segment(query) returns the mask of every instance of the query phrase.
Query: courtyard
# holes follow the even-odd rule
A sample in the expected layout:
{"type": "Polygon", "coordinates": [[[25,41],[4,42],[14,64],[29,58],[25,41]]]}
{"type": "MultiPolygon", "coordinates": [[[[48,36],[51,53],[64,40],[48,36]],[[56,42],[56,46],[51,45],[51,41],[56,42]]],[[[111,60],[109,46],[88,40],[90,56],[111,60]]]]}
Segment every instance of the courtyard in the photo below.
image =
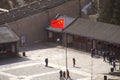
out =
{"type": "MultiPolygon", "coordinates": [[[[36,44],[27,46],[20,48],[20,52],[21,58],[17,58],[5,60],[2,60],[0,64],[0,80],[66,80],[63,78],[64,79],[60,79],[59,72],[60,70],[65,71],[66,69],[66,48],[62,46],[56,45],[58,44],[48,43],[39,43],[41,44],[36,44]],[[45,58],[48,58],[48,67],[45,67],[45,58]],[[23,56],[23,52],[25,51],[26,55],[26,57],[23,56]]],[[[91,58],[91,57],[90,53],[84,52],[79,50],[75,50],[70,48],[67,48],[67,63],[70,74],[71,79],[74,80],[104,80],[104,76],[106,75],[108,79],[113,79],[120,80],[120,78],[116,76],[112,76],[108,74],[110,72],[110,68],[113,66],[108,63],[109,62],[104,62],[102,57],[97,57],[91,58]],[[75,58],[76,60],[76,64],[74,68],[72,59],[75,58]]],[[[117,69],[118,71],[118,67],[117,65],[117,69]]]]}

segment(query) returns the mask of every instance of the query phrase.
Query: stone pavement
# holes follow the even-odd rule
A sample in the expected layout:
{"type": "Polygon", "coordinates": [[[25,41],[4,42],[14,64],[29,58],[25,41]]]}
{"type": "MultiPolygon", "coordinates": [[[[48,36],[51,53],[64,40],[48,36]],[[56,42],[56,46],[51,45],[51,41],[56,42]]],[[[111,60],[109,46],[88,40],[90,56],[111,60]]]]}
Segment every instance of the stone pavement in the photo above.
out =
{"type": "MultiPolygon", "coordinates": [[[[50,62],[48,67],[45,67],[44,63],[43,65],[43,62],[36,60],[29,60],[27,61],[23,61],[21,62],[8,64],[0,66],[1,70],[0,68],[0,80],[60,80],[59,77],[59,72],[60,70],[57,66],[59,65],[50,64],[50,62]]],[[[75,80],[79,79],[87,77],[82,75],[81,75],[77,73],[70,71],[70,73],[72,80],[75,80]]],[[[65,70],[65,67],[62,67],[62,70],[65,70]]],[[[10,62],[12,61],[7,60],[10,62]]],[[[14,60],[16,60],[15,58],[14,60]]]]}
{"type": "MultiPolygon", "coordinates": [[[[1,61],[0,66],[0,80],[60,80],[59,75],[59,71],[61,70],[65,71],[66,69],[66,52],[64,48],[60,46],[47,44],[38,44],[34,45],[25,47],[22,48],[20,54],[22,57],[22,52],[25,51],[27,57],[18,58],[1,61]],[[44,63],[45,58],[48,58],[49,62],[49,67],[45,67],[45,61],[44,63]]],[[[110,68],[113,67],[106,62],[104,62],[102,58],[91,58],[90,54],[85,52],[79,51],[72,49],[67,49],[67,54],[68,68],[70,72],[70,77],[71,75],[72,80],[104,80],[103,77],[105,75],[107,75],[109,79],[110,78],[120,80],[120,78],[119,77],[115,77],[108,75],[108,72],[110,72],[110,68]],[[72,64],[72,58],[75,58],[76,60],[76,67],[73,67],[72,64]]],[[[63,80],[65,79],[60,79],[63,80]]]]}

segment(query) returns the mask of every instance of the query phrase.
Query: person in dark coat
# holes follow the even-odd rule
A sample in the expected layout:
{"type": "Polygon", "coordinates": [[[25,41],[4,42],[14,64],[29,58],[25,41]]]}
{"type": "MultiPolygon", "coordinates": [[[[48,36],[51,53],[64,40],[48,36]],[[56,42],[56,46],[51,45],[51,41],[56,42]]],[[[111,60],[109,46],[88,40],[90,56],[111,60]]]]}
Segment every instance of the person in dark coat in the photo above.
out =
{"type": "Polygon", "coordinates": [[[75,67],[76,63],[76,61],[74,57],[73,59],[73,67],[75,67]]]}
{"type": "Polygon", "coordinates": [[[103,52],[103,58],[105,62],[106,60],[106,54],[107,53],[103,52]]]}
{"type": "Polygon", "coordinates": [[[106,53],[107,60],[109,60],[110,54],[110,52],[108,50],[106,53]]]}
{"type": "Polygon", "coordinates": [[[112,64],[112,57],[110,55],[109,60],[109,64],[113,65],[112,64]]]}
{"type": "Polygon", "coordinates": [[[91,57],[94,57],[95,55],[95,49],[91,49],[91,57]]]}
{"type": "Polygon", "coordinates": [[[66,74],[64,70],[63,75],[63,77],[66,78],[66,74]]]}
{"type": "Polygon", "coordinates": [[[115,71],[116,69],[116,63],[117,62],[113,61],[113,67],[115,71]]]}
{"type": "Polygon", "coordinates": [[[48,67],[48,58],[46,58],[45,61],[45,66],[48,67]]]}
{"type": "Polygon", "coordinates": [[[60,70],[59,74],[60,72],[60,78],[62,78],[62,70],[60,70]]]}
{"type": "Polygon", "coordinates": [[[69,78],[71,80],[70,74],[68,68],[66,72],[67,76],[67,80],[69,78]]]}

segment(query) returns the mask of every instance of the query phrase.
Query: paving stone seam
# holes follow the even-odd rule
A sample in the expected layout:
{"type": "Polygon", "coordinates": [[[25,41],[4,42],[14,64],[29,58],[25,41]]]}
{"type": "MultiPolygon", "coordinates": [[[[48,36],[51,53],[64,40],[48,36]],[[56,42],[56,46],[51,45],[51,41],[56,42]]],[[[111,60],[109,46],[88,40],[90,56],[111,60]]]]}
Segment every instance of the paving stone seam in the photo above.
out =
{"type": "Polygon", "coordinates": [[[55,71],[49,72],[38,74],[27,76],[27,77],[31,79],[35,77],[38,77],[51,74],[58,73],[59,73],[59,70],[55,71]]]}
{"type": "Polygon", "coordinates": [[[29,64],[17,65],[12,67],[6,68],[2,68],[2,70],[0,70],[1,71],[3,71],[15,69],[22,68],[30,66],[37,65],[41,63],[29,63],[29,64]]]}
{"type": "Polygon", "coordinates": [[[1,75],[4,75],[10,77],[17,77],[15,75],[4,72],[0,72],[1,75]]]}

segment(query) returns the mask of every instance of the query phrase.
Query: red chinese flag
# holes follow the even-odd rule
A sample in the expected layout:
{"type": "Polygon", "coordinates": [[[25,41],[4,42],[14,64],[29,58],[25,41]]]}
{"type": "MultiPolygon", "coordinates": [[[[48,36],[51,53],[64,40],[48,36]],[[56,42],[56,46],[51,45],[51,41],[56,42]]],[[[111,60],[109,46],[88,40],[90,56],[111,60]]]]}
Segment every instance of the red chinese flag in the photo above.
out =
{"type": "Polygon", "coordinates": [[[51,23],[51,27],[54,28],[59,28],[64,29],[64,19],[61,19],[57,20],[52,20],[51,23]]]}

